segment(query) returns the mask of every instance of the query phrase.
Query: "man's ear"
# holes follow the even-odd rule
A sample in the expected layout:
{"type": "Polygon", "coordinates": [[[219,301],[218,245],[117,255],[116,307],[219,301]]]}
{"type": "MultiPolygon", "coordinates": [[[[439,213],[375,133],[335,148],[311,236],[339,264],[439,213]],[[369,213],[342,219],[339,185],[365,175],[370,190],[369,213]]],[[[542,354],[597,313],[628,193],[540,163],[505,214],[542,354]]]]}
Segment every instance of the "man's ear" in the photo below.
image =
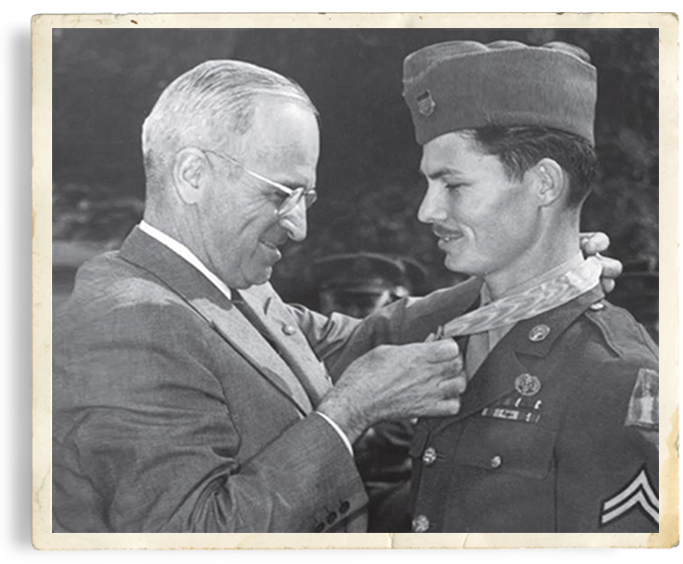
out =
{"type": "Polygon", "coordinates": [[[557,201],[568,189],[568,178],[565,172],[562,168],[555,160],[548,158],[543,158],[533,167],[529,169],[526,173],[532,176],[538,197],[542,206],[547,206],[557,201]]]}
{"type": "Polygon", "coordinates": [[[173,170],[173,174],[174,184],[177,192],[182,201],[189,205],[194,205],[199,201],[203,187],[203,181],[208,173],[206,156],[201,150],[191,147],[180,149],[176,155],[173,170]]]}

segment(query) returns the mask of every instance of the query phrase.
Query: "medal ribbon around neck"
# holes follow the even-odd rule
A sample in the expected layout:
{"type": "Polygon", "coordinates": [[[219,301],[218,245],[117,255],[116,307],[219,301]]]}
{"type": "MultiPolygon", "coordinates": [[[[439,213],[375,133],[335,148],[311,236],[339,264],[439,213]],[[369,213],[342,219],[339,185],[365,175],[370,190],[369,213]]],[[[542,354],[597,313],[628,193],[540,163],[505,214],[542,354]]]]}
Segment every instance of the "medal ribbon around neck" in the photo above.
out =
{"type": "Polygon", "coordinates": [[[506,326],[538,315],[556,308],[587,292],[599,284],[602,268],[597,258],[591,256],[578,267],[568,271],[554,279],[519,293],[492,302],[446,324],[438,333],[441,338],[449,338],[478,333],[506,326]]]}

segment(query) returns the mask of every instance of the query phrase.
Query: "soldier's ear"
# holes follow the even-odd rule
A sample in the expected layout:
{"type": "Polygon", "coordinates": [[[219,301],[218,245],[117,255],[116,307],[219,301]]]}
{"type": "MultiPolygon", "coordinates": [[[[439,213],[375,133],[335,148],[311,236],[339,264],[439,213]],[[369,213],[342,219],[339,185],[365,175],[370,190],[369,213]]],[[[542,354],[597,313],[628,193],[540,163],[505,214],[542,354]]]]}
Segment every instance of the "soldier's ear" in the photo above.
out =
{"type": "Polygon", "coordinates": [[[568,184],[569,180],[567,175],[560,165],[554,160],[549,158],[543,158],[534,166],[527,171],[539,201],[541,206],[548,206],[559,200],[568,190],[568,184]]]}
{"type": "Polygon", "coordinates": [[[198,149],[193,147],[187,147],[180,150],[176,155],[173,168],[173,178],[175,187],[178,194],[182,201],[189,205],[195,205],[200,199],[202,190],[204,185],[203,181],[208,170],[208,163],[205,153],[198,149]]]}

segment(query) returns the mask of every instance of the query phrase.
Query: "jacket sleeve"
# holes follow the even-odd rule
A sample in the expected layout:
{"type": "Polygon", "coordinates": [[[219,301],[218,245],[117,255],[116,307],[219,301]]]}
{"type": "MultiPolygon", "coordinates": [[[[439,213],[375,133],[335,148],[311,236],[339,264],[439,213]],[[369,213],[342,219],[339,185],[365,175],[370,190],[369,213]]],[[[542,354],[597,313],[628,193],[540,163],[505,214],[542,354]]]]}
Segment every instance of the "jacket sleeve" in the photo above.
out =
{"type": "Polygon", "coordinates": [[[206,347],[214,345],[190,310],[178,305],[133,306],[109,312],[103,328],[86,320],[65,339],[55,338],[53,412],[53,510],[55,531],[95,532],[318,532],[332,530],[368,502],[351,456],[334,430],[316,413],[299,420],[295,415],[279,435],[246,460],[239,460],[241,438],[216,370],[231,371],[230,365],[216,366],[215,356],[207,355],[206,347]]]}
{"type": "Polygon", "coordinates": [[[355,359],[376,347],[383,344],[403,344],[423,341],[440,326],[463,314],[472,304],[479,294],[481,281],[472,277],[464,282],[443,290],[438,290],[423,298],[405,298],[383,308],[378,312],[360,321],[338,314],[326,317],[302,307],[290,307],[314,351],[325,364],[332,378],[336,380],[355,359]]]}
{"type": "Polygon", "coordinates": [[[557,443],[557,505],[559,509],[557,531],[564,532],[658,532],[659,518],[658,398],[658,380],[656,360],[627,361],[617,358],[594,367],[569,403],[564,428],[557,443]]]}

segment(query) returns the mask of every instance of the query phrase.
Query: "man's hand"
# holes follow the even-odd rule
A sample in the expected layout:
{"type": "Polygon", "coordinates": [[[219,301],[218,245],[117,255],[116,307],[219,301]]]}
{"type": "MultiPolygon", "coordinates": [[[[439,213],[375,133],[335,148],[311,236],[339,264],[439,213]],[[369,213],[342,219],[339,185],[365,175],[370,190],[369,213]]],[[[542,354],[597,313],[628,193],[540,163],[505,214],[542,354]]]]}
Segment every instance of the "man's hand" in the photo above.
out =
{"type": "Polygon", "coordinates": [[[342,428],[352,442],[368,427],[379,421],[424,416],[447,416],[457,414],[460,408],[459,396],[464,392],[467,380],[463,368],[463,361],[457,345],[451,338],[442,341],[395,346],[380,346],[355,360],[343,374],[333,389],[316,409],[330,418],[342,428]]]}
{"type": "Polygon", "coordinates": [[[623,267],[622,263],[615,259],[601,256],[600,253],[604,252],[608,249],[610,242],[608,236],[601,232],[595,232],[591,233],[580,233],[580,240],[581,249],[586,256],[594,256],[599,259],[602,269],[601,283],[605,293],[611,292],[615,286],[615,279],[622,274],[623,267]]]}

